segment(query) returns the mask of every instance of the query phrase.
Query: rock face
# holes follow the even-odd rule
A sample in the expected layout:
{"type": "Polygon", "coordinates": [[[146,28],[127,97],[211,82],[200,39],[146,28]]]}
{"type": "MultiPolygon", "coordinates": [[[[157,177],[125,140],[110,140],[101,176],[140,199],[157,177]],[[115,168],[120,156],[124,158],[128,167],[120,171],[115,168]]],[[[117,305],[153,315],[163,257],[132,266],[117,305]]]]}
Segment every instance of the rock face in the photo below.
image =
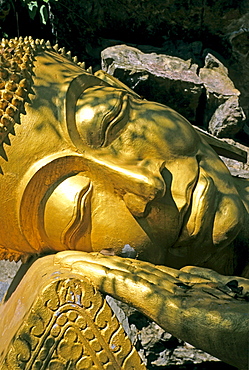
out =
{"type": "Polygon", "coordinates": [[[149,53],[144,53],[136,48],[125,45],[117,45],[103,50],[101,54],[102,60],[102,69],[118,78],[146,99],[158,102],[169,106],[177,111],[187,118],[193,124],[207,128],[214,136],[231,138],[243,128],[246,117],[239,101],[240,91],[236,89],[232,81],[228,75],[228,69],[223,65],[221,61],[210,53],[207,53],[205,60],[205,67],[199,68],[197,64],[193,63],[192,58],[187,60],[163,54],[149,53]]]}
{"type": "Polygon", "coordinates": [[[239,105],[239,100],[237,96],[232,96],[217,108],[210,120],[208,126],[209,131],[214,135],[218,137],[232,137],[236,134],[243,128],[245,119],[246,118],[242,108],[239,105]]]}
{"type": "MultiPolygon", "coordinates": [[[[248,0],[230,0],[225,2],[222,0],[212,0],[206,1],[192,0],[190,3],[183,0],[159,0],[155,1],[151,0],[144,1],[128,0],[111,0],[107,1],[103,0],[86,0],[83,2],[79,0],[73,2],[69,0],[65,0],[62,2],[51,2],[52,10],[55,18],[54,22],[58,32],[59,31],[69,38],[68,33],[72,34],[81,21],[81,29],[77,29],[75,36],[87,31],[97,37],[101,35],[103,37],[120,39],[127,42],[132,38],[134,43],[140,40],[141,44],[147,43],[154,44],[159,42],[161,37],[167,35],[179,35],[178,39],[185,38],[191,38],[193,40],[207,39],[211,34],[213,41],[218,41],[217,47],[229,43],[229,36],[243,27],[247,27],[249,7],[248,0]],[[62,29],[65,24],[70,24],[69,28],[64,28],[64,33],[62,29]],[[75,20],[73,26],[70,21],[74,16],[75,20]],[[64,17],[62,22],[61,13],[64,17]]],[[[237,45],[242,40],[234,40],[237,45]]]]}
{"type": "Polygon", "coordinates": [[[208,52],[205,58],[205,66],[199,70],[199,74],[200,78],[204,85],[206,92],[206,102],[203,119],[203,125],[214,135],[220,137],[233,137],[243,128],[246,117],[244,112],[240,105],[239,97],[241,92],[237,89],[236,89],[233,82],[229,77],[228,69],[222,64],[220,60],[208,52]]]}

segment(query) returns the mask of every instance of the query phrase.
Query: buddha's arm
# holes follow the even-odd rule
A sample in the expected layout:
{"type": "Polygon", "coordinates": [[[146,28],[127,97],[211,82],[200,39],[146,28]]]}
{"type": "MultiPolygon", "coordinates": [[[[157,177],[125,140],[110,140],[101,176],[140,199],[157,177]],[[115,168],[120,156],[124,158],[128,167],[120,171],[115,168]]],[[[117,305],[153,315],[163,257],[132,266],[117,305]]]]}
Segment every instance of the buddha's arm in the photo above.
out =
{"type": "Polygon", "coordinates": [[[204,350],[226,362],[241,369],[248,369],[248,358],[249,338],[248,334],[249,322],[249,305],[248,300],[249,280],[236,277],[226,277],[218,274],[211,270],[194,267],[188,267],[181,270],[177,270],[140,261],[98,254],[88,254],[80,252],[67,252],[58,253],[55,257],[54,263],[61,268],[68,268],[71,272],[87,276],[98,289],[119,299],[133,306],[155,321],[162,327],[177,337],[186,341],[204,350]]]}

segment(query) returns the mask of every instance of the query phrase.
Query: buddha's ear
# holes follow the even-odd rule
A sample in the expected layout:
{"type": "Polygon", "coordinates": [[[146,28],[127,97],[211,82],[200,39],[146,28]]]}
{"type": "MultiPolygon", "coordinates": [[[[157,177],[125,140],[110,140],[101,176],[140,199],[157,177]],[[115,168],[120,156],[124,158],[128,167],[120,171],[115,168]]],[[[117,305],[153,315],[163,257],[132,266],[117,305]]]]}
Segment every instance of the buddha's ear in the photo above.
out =
{"type": "Polygon", "coordinates": [[[128,91],[129,93],[138,98],[142,98],[131,89],[123,83],[116,78],[110,75],[102,70],[99,70],[93,74],[110,85],[114,87],[121,88],[128,91]]]}

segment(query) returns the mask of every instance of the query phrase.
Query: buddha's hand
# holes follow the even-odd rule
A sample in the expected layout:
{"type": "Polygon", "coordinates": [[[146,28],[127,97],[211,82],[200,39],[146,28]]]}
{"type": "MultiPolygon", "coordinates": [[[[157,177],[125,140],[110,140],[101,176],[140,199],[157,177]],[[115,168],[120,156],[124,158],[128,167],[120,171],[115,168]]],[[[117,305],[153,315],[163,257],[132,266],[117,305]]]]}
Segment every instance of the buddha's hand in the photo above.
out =
{"type": "Polygon", "coordinates": [[[249,305],[248,301],[249,291],[249,280],[237,277],[226,277],[207,269],[192,267],[186,267],[180,270],[155,265],[142,261],[114,256],[105,256],[100,253],[88,253],[73,251],[64,251],[54,256],[54,264],[62,270],[68,270],[75,274],[85,276],[101,291],[133,306],[156,322],[163,328],[180,339],[184,340],[234,366],[244,369],[248,367],[248,351],[249,339],[248,335],[249,319],[249,305]]]}
{"type": "Polygon", "coordinates": [[[191,266],[187,266],[179,270],[163,266],[154,265],[150,263],[132,259],[115,256],[107,256],[100,253],[88,253],[73,251],[59,252],[55,257],[55,263],[74,272],[80,273],[88,277],[97,288],[102,291],[132,304],[129,297],[133,293],[143,299],[147,294],[155,294],[159,291],[163,296],[179,298],[194,296],[209,298],[212,296],[221,299],[230,300],[232,299],[249,300],[249,279],[232,276],[225,276],[209,269],[191,266]]]}

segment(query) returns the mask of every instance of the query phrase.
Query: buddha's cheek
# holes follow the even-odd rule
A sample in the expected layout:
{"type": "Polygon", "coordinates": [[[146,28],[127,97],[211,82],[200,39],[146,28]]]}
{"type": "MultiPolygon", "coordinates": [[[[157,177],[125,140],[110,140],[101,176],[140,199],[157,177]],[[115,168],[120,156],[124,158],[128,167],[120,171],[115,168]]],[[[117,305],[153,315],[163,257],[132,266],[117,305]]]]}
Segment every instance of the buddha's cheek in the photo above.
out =
{"type": "MultiPolygon", "coordinates": [[[[162,204],[154,204],[148,216],[144,217],[134,217],[127,207],[123,199],[113,194],[106,195],[98,193],[98,197],[93,196],[91,214],[91,223],[90,227],[91,231],[90,241],[92,251],[98,251],[105,250],[105,252],[115,253],[117,255],[123,255],[124,248],[127,244],[134,249],[136,258],[146,260],[156,264],[164,263],[167,247],[173,243],[178,234],[178,212],[174,209],[166,209],[166,205],[162,204]],[[170,227],[171,233],[167,232],[170,227]]],[[[77,249],[82,249],[83,245],[81,247],[78,243],[77,249]]]]}
{"type": "Polygon", "coordinates": [[[127,244],[135,250],[134,255],[138,258],[145,253],[146,259],[154,261],[155,253],[157,248],[149,237],[146,232],[127,208],[123,200],[117,196],[113,195],[105,196],[99,194],[98,199],[93,200],[92,204],[91,227],[91,249],[94,251],[109,250],[117,255],[122,255],[122,252],[127,244]]]}
{"type": "Polygon", "coordinates": [[[178,219],[174,209],[170,204],[154,203],[149,213],[134,216],[134,209],[139,210],[133,207],[125,196],[116,191],[109,177],[107,181],[92,181],[80,174],[70,177],[59,184],[46,202],[44,217],[44,224],[45,238],[50,249],[57,251],[68,250],[76,250],[89,252],[106,250],[104,252],[119,255],[124,255],[123,251],[130,247],[134,250],[133,257],[160,264],[164,264],[167,246],[173,242],[176,236],[178,219]]]}

